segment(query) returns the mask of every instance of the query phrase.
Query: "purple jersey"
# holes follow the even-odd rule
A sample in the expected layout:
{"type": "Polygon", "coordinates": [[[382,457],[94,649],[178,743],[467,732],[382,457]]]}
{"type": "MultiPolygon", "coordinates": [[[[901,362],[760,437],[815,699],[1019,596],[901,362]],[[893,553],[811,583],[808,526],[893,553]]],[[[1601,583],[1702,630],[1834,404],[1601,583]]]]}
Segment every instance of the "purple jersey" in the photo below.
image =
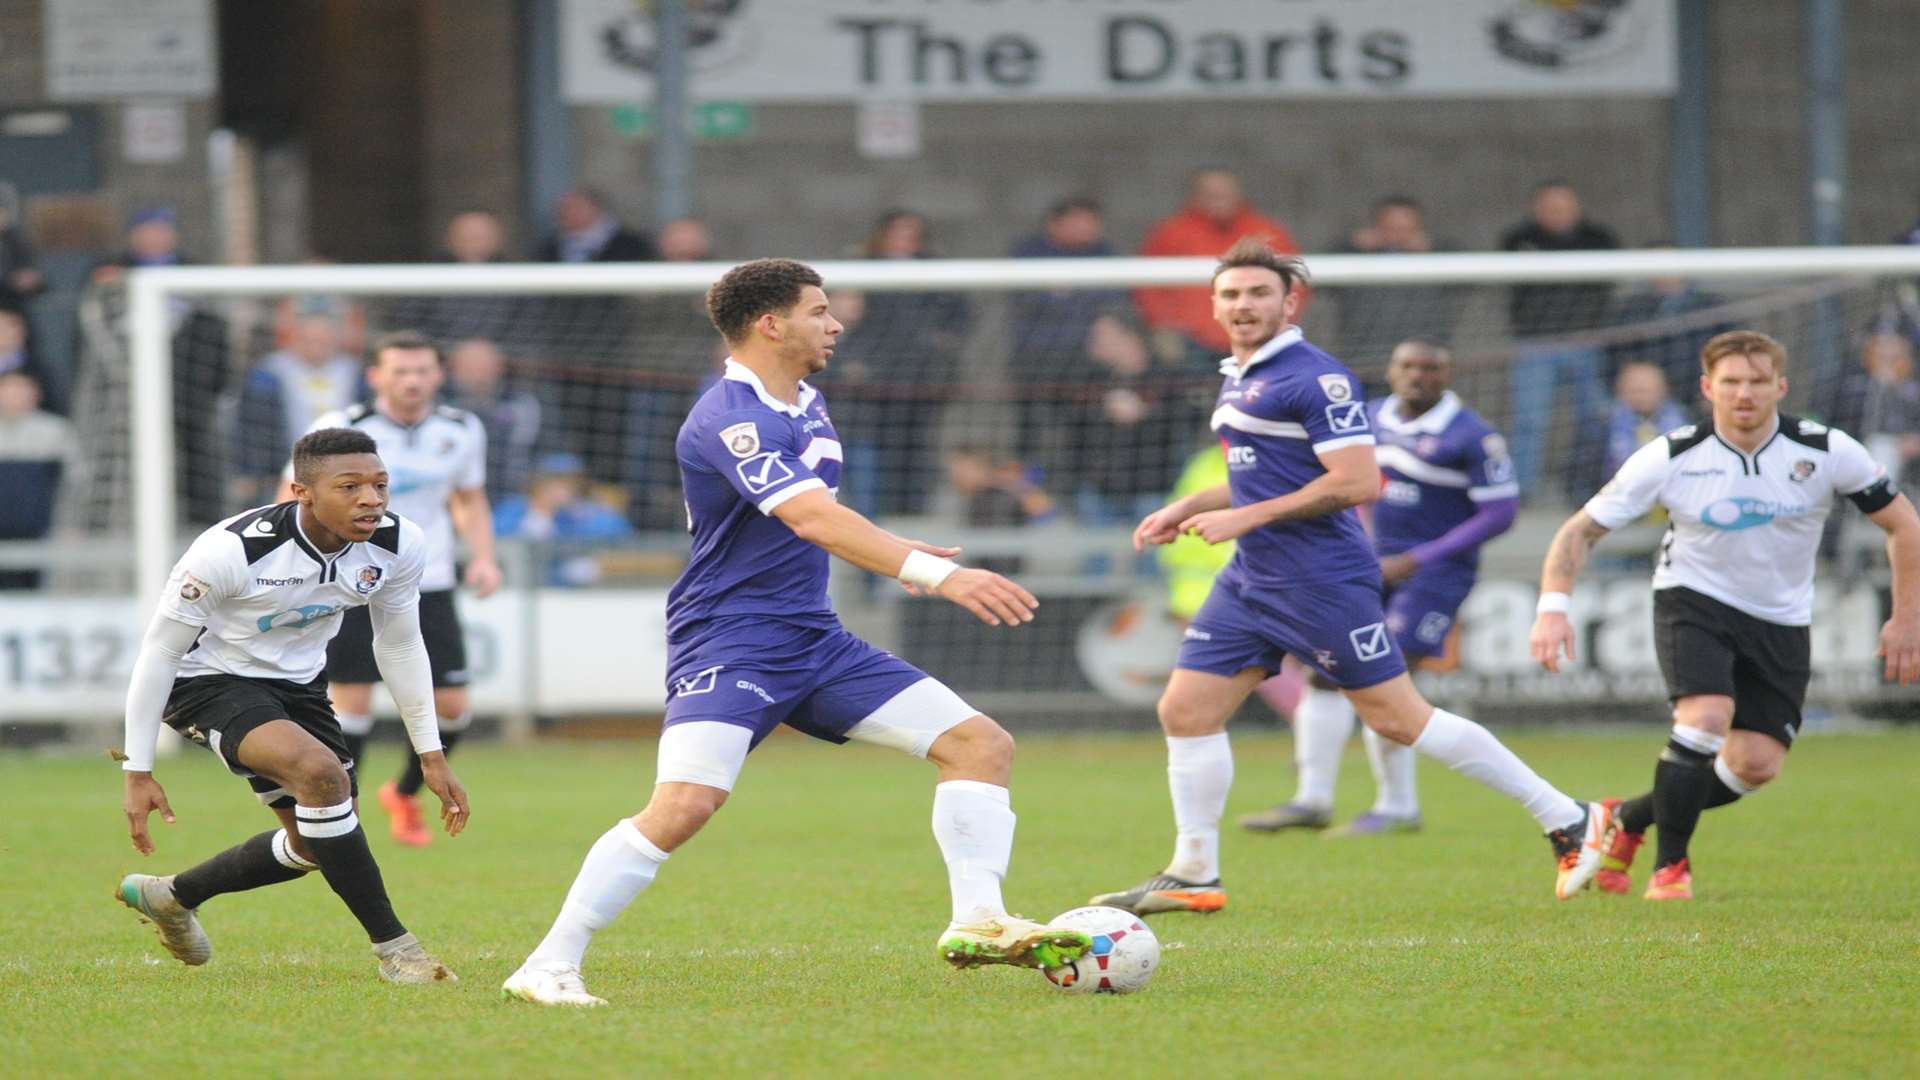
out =
{"type": "MultiPolygon", "coordinates": [[[[1232,504],[1236,508],[1290,494],[1326,473],[1318,454],[1375,442],[1358,379],[1332,356],[1304,341],[1300,329],[1291,327],[1260,348],[1242,368],[1232,357],[1222,361],[1221,370],[1226,377],[1210,423],[1226,448],[1232,504]]],[[[1353,509],[1319,517],[1270,524],[1244,535],[1220,580],[1249,590],[1283,590],[1292,585],[1361,580],[1380,581],[1374,549],[1353,509]]]]}
{"type": "MultiPolygon", "coordinates": [[[[1489,424],[1448,390],[1437,404],[1416,418],[1403,419],[1396,396],[1369,404],[1378,443],[1376,452],[1385,487],[1373,511],[1373,530],[1379,554],[1400,554],[1440,538],[1475,515],[1481,504],[1518,498],[1519,491],[1503,438],[1489,424]]],[[[1446,564],[1471,572],[1477,568],[1479,551],[1477,543],[1444,560],[1446,564]]]]}
{"type": "Polygon", "coordinates": [[[783,502],[806,491],[820,489],[837,493],[843,451],[819,392],[804,382],[799,384],[799,405],[789,405],[770,395],[753,371],[729,358],[723,377],[699,398],[677,434],[676,449],[693,541],[688,563],[668,595],[667,624],[670,651],[697,636],[701,623],[739,615],[825,629],[840,625],[827,599],[829,556],[823,548],[803,540],[771,513],[783,502]]]}

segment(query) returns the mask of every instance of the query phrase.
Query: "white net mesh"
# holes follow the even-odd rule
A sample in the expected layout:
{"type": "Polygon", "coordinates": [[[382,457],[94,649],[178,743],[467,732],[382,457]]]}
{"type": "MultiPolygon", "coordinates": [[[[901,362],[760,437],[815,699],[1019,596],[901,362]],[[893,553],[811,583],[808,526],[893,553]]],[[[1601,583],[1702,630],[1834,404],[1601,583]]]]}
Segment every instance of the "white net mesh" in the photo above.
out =
{"type": "MultiPolygon", "coordinates": [[[[1016,573],[1042,596],[1044,618],[1018,634],[989,632],[950,606],[904,601],[892,585],[845,572],[835,598],[849,625],[936,673],[981,705],[1003,714],[1102,717],[1150,702],[1178,644],[1162,565],[1127,546],[1129,527],[1217,445],[1204,426],[1218,382],[1215,345],[1145,324],[1125,280],[1010,288],[1033,262],[976,263],[935,288],[904,290],[871,264],[852,288],[827,275],[835,312],[847,326],[831,370],[819,379],[847,447],[842,499],[904,534],[967,545],[968,560],[1016,573]]],[[[524,503],[542,475],[577,469],[600,524],[592,532],[528,531],[518,589],[658,590],[676,573],[686,545],[672,439],[690,403],[717,372],[723,348],[705,318],[700,296],[710,272],[627,267],[635,288],[582,294],[559,273],[526,272],[498,292],[383,290],[375,276],[312,292],[246,296],[204,289],[168,295],[176,527],[189,531],[265,498],[305,418],[358,396],[358,358],[371,335],[416,328],[441,342],[449,354],[448,402],[478,413],[490,433],[489,490],[497,504],[524,503]],[[678,272],[678,288],[639,285],[678,272]]],[[[1760,329],[1791,350],[1789,409],[1853,431],[1910,485],[1920,470],[1920,382],[1914,378],[1915,273],[1874,271],[1674,277],[1657,264],[1613,280],[1517,279],[1551,263],[1508,262],[1505,281],[1483,268],[1449,278],[1431,261],[1374,256],[1321,273],[1302,321],[1310,338],[1340,356],[1379,395],[1391,346],[1414,335],[1451,345],[1459,394],[1508,436],[1527,498],[1521,526],[1488,550],[1482,594],[1530,588],[1550,531],[1638,441],[1695,415],[1698,346],[1723,328],[1760,329]]],[[[64,485],[59,521],[64,535],[111,543],[131,536],[128,355],[123,293],[108,287],[88,298],[83,315],[85,362],[75,404],[87,450],[81,471],[64,485]]],[[[1869,591],[1885,578],[1876,532],[1841,505],[1824,558],[1869,591]]],[[[1648,706],[1644,664],[1607,681],[1561,684],[1560,698],[1648,706]]],[[[54,574],[57,587],[128,591],[131,558],[54,574]]],[[[1642,581],[1633,560],[1658,540],[1655,528],[1614,538],[1596,572],[1642,581]]],[[[1885,696],[1855,638],[1835,640],[1854,702],[1885,696]]],[[[1530,697],[1502,675],[1448,684],[1485,708],[1530,697]]],[[[1468,605],[1466,634],[1519,617],[1468,605]]],[[[1852,586],[1826,590],[1868,620],[1852,586]]]]}

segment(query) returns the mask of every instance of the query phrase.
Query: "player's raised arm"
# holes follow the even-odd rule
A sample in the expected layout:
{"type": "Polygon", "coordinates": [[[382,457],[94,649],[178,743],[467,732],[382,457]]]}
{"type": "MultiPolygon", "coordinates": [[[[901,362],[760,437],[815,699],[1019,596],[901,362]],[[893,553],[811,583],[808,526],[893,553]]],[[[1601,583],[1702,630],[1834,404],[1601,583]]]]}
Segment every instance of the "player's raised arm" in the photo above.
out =
{"type": "Polygon", "coordinates": [[[377,666],[398,707],[409,738],[420,759],[424,781],[441,801],[443,825],[450,836],[460,834],[470,817],[468,795],[451,770],[444,754],[434,704],[431,667],[419,622],[419,577],[424,566],[425,540],[417,528],[409,526],[402,531],[404,561],[387,587],[376,592],[368,606],[377,666]]]}
{"type": "Polygon", "coordinates": [[[878,527],[859,513],[838,503],[823,489],[808,489],[782,501],[771,511],[799,537],[860,568],[889,576],[957,603],[990,625],[1019,625],[1031,621],[1038,602],[1025,588],[995,572],[965,567],[915,546],[878,527]]]}

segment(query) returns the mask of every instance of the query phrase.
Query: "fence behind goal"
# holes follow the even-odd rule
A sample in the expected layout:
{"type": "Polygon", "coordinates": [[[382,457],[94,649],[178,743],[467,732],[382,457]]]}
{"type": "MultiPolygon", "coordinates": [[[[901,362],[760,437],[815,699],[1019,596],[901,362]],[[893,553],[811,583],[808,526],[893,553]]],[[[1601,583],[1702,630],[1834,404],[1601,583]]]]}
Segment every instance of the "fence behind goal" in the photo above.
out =
{"type": "MultiPolygon", "coordinates": [[[[5,545],[0,562],[40,587],[0,593],[0,718],[112,718],[150,601],[190,535],[221,517],[269,500],[289,446],[309,417],[364,395],[359,365],[369,338],[394,329],[425,330],[448,354],[447,402],[480,414],[490,433],[489,483],[513,585],[485,603],[466,599],[479,712],[515,716],[657,712],[665,700],[662,601],[687,547],[672,439],[689,404],[717,375],[724,350],[700,302],[722,264],[602,266],[198,268],[138,272],[127,291],[104,287],[83,304],[84,364],[74,406],[85,450],[62,490],[53,539],[5,545]]],[[[846,448],[841,499],[903,534],[967,547],[966,561],[1011,572],[1042,597],[1041,619],[1020,631],[989,630],[950,605],[908,599],[891,583],[836,566],[835,602],[851,628],[917,662],[1008,722],[1146,723],[1179,641],[1169,576],[1206,574],[1209,553],[1136,556],[1127,540],[1132,524],[1182,480],[1222,467],[1208,428],[1221,345],[1144,324],[1143,305],[1203,331],[1210,259],[821,262],[843,337],[819,379],[846,448]]],[[[1663,694],[1648,639],[1647,557],[1662,531],[1654,520],[1604,544],[1575,602],[1588,647],[1571,675],[1539,675],[1525,654],[1539,561],[1552,530],[1639,441],[1699,414],[1697,354],[1706,337],[1734,326],[1768,331],[1791,349],[1789,410],[1846,427],[1910,482],[1920,459],[1920,384],[1913,375],[1920,251],[1870,248],[1547,255],[1315,257],[1302,326],[1383,395],[1387,353],[1413,335],[1450,346],[1458,395],[1506,433],[1528,502],[1519,527],[1492,546],[1445,669],[1425,674],[1445,700],[1497,715],[1576,703],[1596,714],[1657,718],[1663,694]]],[[[1901,704],[1873,671],[1872,651],[1886,601],[1878,532],[1841,504],[1824,550],[1821,613],[1816,619],[1816,708],[1849,713],[1901,704]]]]}

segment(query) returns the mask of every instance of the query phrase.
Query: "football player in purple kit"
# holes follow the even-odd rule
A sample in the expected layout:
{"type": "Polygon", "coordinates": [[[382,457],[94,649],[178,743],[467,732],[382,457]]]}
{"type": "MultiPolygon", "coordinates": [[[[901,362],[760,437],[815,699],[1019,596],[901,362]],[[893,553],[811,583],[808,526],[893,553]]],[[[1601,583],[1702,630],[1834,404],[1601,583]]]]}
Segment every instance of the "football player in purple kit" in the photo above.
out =
{"type": "Polygon", "coordinates": [[[644,811],[615,825],[592,847],[548,935],[503,986],[503,996],[542,1004],[603,1005],[584,987],[579,966],[593,934],[608,925],[654,878],[661,865],[723,806],[750,749],[782,723],[829,742],[866,741],[929,759],[938,767],[932,829],[949,871],[953,919],[936,943],[941,956],[958,968],[997,963],[1050,969],[1078,958],[1092,946],[1087,934],[1008,916],[1000,893],[1016,824],[1007,791],[1014,743],[1006,732],[936,679],[844,630],[827,600],[829,554],[958,604],[991,626],[1029,623],[1038,601],[1002,575],[951,562],[958,550],[901,539],[836,501],[843,450],[822,396],[803,379],[824,370],[843,326],[830,314],[820,274],[793,259],[760,259],[731,268],[706,295],[709,314],[731,350],[723,377],[696,402],[675,442],[693,539],[689,562],[667,598],[668,701],[653,794],[644,811]]]}
{"type": "MultiPolygon", "coordinates": [[[[1385,588],[1386,627],[1409,666],[1442,651],[1459,607],[1475,584],[1480,546],[1511,528],[1518,509],[1518,489],[1503,437],[1449,389],[1452,372],[1451,352],[1435,342],[1414,338],[1395,346],[1387,369],[1390,397],[1367,403],[1384,487],[1372,511],[1372,530],[1385,588]]],[[[1324,827],[1330,823],[1341,754],[1354,726],[1354,706],[1330,684],[1317,678],[1293,717],[1298,786],[1291,802],[1240,819],[1242,826],[1255,831],[1324,827]]],[[[1421,826],[1413,750],[1365,728],[1362,732],[1376,784],[1376,803],[1340,831],[1351,836],[1416,830],[1421,826]]]]}
{"type": "Polygon", "coordinates": [[[1230,482],[1186,497],[1144,518],[1133,533],[1138,549],[1192,532],[1212,543],[1238,540],[1237,552],[1190,625],[1158,712],[1166,738],[1177,842],[1168,869],[1129,889],[1094,897],[1091,902],[1146,913],[1217,910],[1227,903],[1220,876],[1219,825],[1234,774],[1226,721],[1289,652],[1346,693],[1363,723],[1393,742],[1411,746],[1520,802],[1548,834],[1557,862],[1556,895],[1565,900],[1586,886],[1598,869],[1605,807],[1575,801],[1552,787],[1479,724],[1430,705],[1415,688],[1385,623],[1379,562],[1353,508],[1378,498],[1381,482],[1371,425],[1354,374],[1291,326],[1306,266],[1248,238],[1224,254],[1212,281],[1214,312],[1233,343],[1212,423],[1226,447],[1230,482]]]}

